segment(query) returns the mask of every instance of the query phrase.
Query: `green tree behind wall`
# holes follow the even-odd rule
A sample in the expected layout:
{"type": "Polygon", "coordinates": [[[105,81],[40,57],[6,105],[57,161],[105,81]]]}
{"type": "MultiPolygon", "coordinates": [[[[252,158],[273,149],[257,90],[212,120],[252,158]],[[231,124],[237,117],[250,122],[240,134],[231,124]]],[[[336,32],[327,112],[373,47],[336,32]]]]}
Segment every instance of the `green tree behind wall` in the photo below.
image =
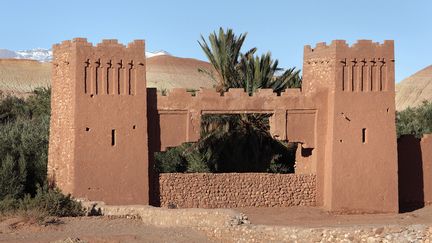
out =
{"type": "Polygon", "coordinates": [[[413,108],[408,108],[402,111],[396,113],[396,120],[397,136],[399,137],[402,135],[413,135],[420,139],[424,134],[428,134],[432,133],[432,101],[424,101],[420,106],[413,108]]]}

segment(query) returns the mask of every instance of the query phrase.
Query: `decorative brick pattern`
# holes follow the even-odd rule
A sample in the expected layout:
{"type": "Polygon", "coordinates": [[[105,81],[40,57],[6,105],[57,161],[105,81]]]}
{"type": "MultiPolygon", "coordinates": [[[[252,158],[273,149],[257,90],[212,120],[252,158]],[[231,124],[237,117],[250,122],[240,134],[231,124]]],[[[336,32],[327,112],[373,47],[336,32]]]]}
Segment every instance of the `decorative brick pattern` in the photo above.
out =
{"type": "Polygon", "coordinates": [[[175,206],[179,208],[224,208],[247,207],[279,207],[302,206],[315,206],[316,202],[316,175],[279,174],[257,173],[225,173],[221,174],[203,173],[164,173],[159,175],[160,202],[162,207],[175,206]]]}

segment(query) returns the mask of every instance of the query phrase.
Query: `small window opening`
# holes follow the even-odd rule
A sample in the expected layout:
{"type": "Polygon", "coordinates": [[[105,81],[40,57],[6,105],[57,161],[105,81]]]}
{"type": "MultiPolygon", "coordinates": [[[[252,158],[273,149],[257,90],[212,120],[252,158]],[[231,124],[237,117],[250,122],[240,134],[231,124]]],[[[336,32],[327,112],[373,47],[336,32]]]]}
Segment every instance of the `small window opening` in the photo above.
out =
{"type": "Polygon", "coordinates": [[[304,157],[308,157],[312,155],[313,148],[305,148],[301,147],[301,156],[304,157]]]}
{"type": "Polygon", "coordinates": [[[366,128],[363,128],[362,131],[362,143],[365,144],[366,142],[366,128]]]}
{"type": "Polygon", "coordinates": [[[86,126],[85,131],[89,132],[87,131],[90,131],[90,129],[91,128],[87,127],[86,126]]]}
{"type": "Polygon", "coordinates": [[[389,113],[389,108],[386,109],[387,113],[389,113]]]}
{"type": "Polygon", "coordinates": [[[134,126],[131,128],[136,129],[136,125],[132,125],[134,126]]]}
{"type": "Polygon", "coordinates": [[[115,129],[112,129],[111,136],[111,145],[114,146],[116,145],[116,133],[115,129]]]}

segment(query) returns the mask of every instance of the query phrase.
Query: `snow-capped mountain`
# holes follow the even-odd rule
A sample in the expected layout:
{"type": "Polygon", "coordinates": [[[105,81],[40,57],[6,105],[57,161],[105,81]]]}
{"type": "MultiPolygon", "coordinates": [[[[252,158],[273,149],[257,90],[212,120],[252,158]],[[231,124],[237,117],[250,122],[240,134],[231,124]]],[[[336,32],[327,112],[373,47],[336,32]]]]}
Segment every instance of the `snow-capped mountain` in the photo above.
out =
{"type": "MultiPolygon", "coordinates": [[[[36,49],[26,50],[13,51],[5,49],[0,49],[0,59],[3,58],[28,59],[37,60],[37,61],[44,62],[48,62],[52,60],[52,49],[34,48],[36,49]]],[[[161,50],[160,51],[152,52],[146,52],[145,54],[147,58],[163,55],[171,55],[171,54],[165,51],[161,50]]]]}
{"type": "Polygon", "coordinates": [[[37,48],[29,50],[24,50],[16,51],[17,57],[15,58],[20,59],[28,59],[37,60],[42,62],[46,62],[51,61],[52,57],[52,51],[47,49],[40,48],[37,48]]]}
{"type": "Polygon", "coordinates": [[[171,54],[165,51],[161,50],[153,52],[146,52],[145,54],[146,58],[155,57],[153,56],[167,55],[171,56],[171,54]]]}

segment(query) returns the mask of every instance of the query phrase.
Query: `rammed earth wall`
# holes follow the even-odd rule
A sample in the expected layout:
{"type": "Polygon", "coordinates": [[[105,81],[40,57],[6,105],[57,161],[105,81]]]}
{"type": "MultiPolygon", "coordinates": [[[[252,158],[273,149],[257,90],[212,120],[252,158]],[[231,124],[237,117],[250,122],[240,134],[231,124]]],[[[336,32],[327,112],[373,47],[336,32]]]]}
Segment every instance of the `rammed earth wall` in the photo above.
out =
{"type": "Polygon", "coordinates": [[[162,207],[175,206],[179,208],[223,208],[246,207],[279,207],[302,206],[316,206],[316,175],[280,174],[256,173],[224,173],[220,174],[206,173],[164,173],[159,175],[160,203],[162,207]]]}

